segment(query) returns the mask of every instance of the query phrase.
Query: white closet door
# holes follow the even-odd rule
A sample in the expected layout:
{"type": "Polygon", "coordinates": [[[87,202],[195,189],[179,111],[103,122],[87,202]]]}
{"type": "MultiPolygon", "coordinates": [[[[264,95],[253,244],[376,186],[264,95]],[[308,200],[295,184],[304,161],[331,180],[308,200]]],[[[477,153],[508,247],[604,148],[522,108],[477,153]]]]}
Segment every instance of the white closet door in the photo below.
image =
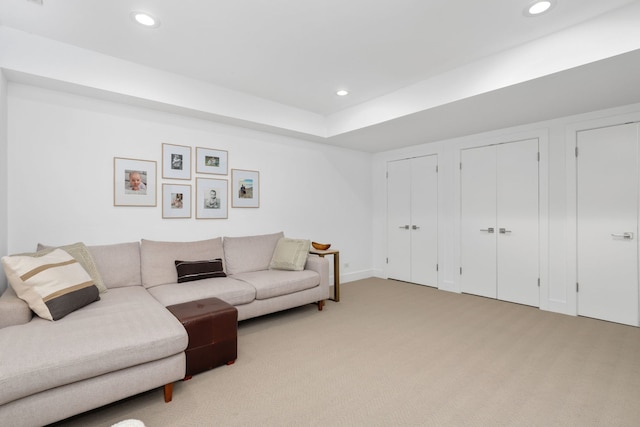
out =
{"type": "Polygon", "coordinates": [[[438,233],[438,206],[437,155],[414,158],[410,160],[411,179],[411,282],[419,284],[437,287],[438,233]]]}
{"type": "Polygon", "coordinates": [[[618,126],[579,132],[577,142],[578,151],[577,166],[577,206],[578,314],[605,320],[637,326],[639,321],[638,308],[638,124],[627,124],[618,126]]]}
{"type": "Polygon", "coordinates": [[[461,263],[462,269],[460,279],[461,288],[462,292],[493,298],[497,297],[496,274],[496,233],[496,146],[490,146],[482,147],[462,150],[461,155],[461,263]]]}
{"type": "Polygon", "coordinates": [[[497,145],[497,261],[497,299],[539,307],[539,255],[538,172],[538,139],[522,141],[497,145]]]}
{"type": "Polygon", "coordinates": [[[387,166],[387,237],[388,241],[387,256],[387,276],[390,278],[405,281],[411,280],[411,180],[411,169],[407,160],[389,162],[387,166]]]}

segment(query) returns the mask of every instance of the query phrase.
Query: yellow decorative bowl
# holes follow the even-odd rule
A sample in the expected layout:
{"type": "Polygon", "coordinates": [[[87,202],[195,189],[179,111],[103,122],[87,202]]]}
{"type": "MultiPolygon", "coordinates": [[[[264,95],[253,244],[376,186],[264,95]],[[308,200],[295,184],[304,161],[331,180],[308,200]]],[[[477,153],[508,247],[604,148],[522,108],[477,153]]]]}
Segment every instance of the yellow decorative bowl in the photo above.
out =
{"type": "Polygon", "coordinates": [[[327,250],[330,248],[331,244],[325,244],[314,242],[311,243],[314,248],[318,250],[327,250]]]}

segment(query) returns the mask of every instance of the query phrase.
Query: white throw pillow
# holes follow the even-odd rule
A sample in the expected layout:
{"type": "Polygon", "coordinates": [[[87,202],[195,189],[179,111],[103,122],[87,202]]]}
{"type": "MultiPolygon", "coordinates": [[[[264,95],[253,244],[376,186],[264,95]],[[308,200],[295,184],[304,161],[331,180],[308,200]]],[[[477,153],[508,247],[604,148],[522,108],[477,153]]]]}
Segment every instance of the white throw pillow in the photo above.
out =
{"type": "Polygon", "coordinates": [[[107,288],[99,272],[91,254],[85,244],[81,242],[58,247],[45,245],[39,243],[37,247],[37,253],[33,254],[24,254],[22,255],[40,256],[49,253],[57,248],[63,249],[78,261],[91,277],[93,281],[100,293],[106,292],[107,288]]]}
{"type": "Polygon", "coordinates": [[[302,239],[292,239],[284,237],[278,240],[269,268],[271,269],[300,271],[304,269],[310,248],[310,241],[302,239]]]}
{"type": "Polygon", "coordinates": [[[74,257],[62,249],[56,249],[49,253],[36,257],[25,255],[6,256],[2,257],[2,263],[9,282],[19,298],[23,299],[39,317],[49,320],[58,320],[70,313],[99,299],[99,292],[89,275],[74,257]]]}

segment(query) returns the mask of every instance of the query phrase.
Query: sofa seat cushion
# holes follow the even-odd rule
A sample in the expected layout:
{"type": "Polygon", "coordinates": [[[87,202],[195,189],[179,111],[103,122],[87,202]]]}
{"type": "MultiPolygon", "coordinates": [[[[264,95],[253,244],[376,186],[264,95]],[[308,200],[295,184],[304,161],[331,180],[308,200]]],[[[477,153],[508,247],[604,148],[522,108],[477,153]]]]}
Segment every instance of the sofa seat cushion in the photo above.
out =
{"type": "Polygon", "coordinates": [[[249,303],[255,300],[256,291],[254,287],[242,281],[233,279],[228,277],[219,277],[189,282],[168,284],[156,286],[148,289],[148,292],[159,301],[162,305],[167,306],[208,298],[216,297],[230,304],[235,306],[249,303]]]}
{"type": "Polygon", "coordinates": [[[180,322],[141,286],[111,289],[101,296],[101,300],[74,312],[56,322],[52,322],[36,317],[26,324],[0,329],[0,405],[36,393],[122,369],[179,354],[187,348],[188,337],[180,322]]]}
{"type": "Polygon", "coordinates": [[[271,270],[262,270],[264,271],[250,272],[237,274],[233,276],[234,279],[241,280],[249,284],[255,288],[256,292],[256,299],[262,300],[289,294],[312,288],[319,285],[320,281],[320,276],[317,272],[309,270],[297,271],[271,270]]]}

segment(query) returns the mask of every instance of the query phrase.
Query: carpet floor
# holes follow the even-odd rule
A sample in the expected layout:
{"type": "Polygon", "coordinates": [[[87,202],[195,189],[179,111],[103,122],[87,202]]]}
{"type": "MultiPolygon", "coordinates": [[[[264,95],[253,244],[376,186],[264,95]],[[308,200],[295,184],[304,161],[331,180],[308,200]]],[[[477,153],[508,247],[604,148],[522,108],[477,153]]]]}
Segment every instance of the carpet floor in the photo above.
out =
{"type": "Polygon", "coordinates": [[[195,376],[191,380],[176,383],[172,402],[165,405],[160,388],[61,422],[57,426],[108,426],[124,419],[141,419],[148,427],[171,426],[585,426],[640,426],[640,328],[541,311],[536,308],[394,281],[372,278],[343,284],[340,303],[328,302],[321,313],[312,305],[241,322],[238,331],[238,360],[232,366],[223,366],[195,376]]]}

